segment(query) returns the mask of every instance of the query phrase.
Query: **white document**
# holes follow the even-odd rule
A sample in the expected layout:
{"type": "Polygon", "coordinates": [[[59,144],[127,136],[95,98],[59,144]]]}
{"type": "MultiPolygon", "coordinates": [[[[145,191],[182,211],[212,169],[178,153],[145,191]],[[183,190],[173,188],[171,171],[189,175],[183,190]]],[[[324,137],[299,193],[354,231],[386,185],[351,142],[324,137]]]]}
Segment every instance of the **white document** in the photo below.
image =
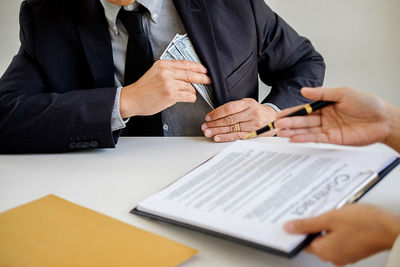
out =
{"type": "Polygon", "coordinates": [[[305,239],[305,235],[290,235],[283,231],[283,224],[288,220],[315,216],[333,208],[347,199],[372,179],[383,169],[396,159],[396,153],[378,151],[327,149],[294,146],[290,144],[269,144],[246,141],[237,141],[206,162],[158,193],[139,203],[137,209],[141,211],[213,231],[288,253],[294,249],[305,239]]]}

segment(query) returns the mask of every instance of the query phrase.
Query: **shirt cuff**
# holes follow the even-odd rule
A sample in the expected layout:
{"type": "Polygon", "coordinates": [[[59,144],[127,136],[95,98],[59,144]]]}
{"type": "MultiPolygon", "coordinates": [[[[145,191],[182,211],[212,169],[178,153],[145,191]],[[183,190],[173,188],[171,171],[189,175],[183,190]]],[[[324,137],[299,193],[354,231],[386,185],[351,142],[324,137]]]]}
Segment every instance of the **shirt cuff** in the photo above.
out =
{"type": "Polygon", "coordinates": [[[130,120],[128,119],[130,118],[123,120],[120,114],[120,99],[122,88],[123,87],[118,87],[116,93],[113,111],[112,110],[111,123],[111,130],[114,131],[122,129],[126,127],[126,123],[130,120]]]}
{"type": "Polygon", "coordinates": [[[271,103],[264,103],[264,105],[268,106],[274,109],[277,113],[281,111],[282,110],[275,105],[271,103]]]}

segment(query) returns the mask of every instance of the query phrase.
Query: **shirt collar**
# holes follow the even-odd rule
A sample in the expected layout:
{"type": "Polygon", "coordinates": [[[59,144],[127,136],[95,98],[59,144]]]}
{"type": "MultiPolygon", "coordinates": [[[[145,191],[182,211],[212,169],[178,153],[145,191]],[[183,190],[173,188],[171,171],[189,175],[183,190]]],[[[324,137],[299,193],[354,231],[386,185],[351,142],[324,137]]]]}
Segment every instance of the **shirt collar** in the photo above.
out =
{"type": "Polygon", "coordinates": [[[157,24],[159,17],[160,11],[162,7],[164,0],[137,0],[136,2],[140,3],[143,6],[150,12],[151,18],[155,24],[156,22],[157,24]]]}
{"type": "MultiPolygon", "coordinates": [[[[164,0],[137,0],[132,4],[123,8],[127,10],[135,10],[140,3],[143,6],[150,12],[151,18],[154,23],[158,23],[159,15],[164,0]]],[[[109,26],[114,32],[116,34],[118,34],[118,28],[116,23],[118,14],[121,8],[121,6],[111,3],[106,0],[100,0],[103,6],[105,12],[105,16],[109,26]]]]}

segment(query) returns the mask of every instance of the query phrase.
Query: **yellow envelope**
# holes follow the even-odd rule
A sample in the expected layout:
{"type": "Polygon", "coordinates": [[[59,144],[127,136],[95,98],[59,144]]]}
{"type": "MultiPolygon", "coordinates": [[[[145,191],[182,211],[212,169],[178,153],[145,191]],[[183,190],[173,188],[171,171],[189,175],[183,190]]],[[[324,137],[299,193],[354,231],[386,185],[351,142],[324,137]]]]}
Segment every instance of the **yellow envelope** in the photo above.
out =
{"type": "Polygon", "coordinates": [[[197,250],[191,248],[116,220],[86,208],[77,205],[53,195],[48,196],[7,211],[0,214],[0,266],[132,266],[175,266],[187,260],[196,254],[197,250]]]}

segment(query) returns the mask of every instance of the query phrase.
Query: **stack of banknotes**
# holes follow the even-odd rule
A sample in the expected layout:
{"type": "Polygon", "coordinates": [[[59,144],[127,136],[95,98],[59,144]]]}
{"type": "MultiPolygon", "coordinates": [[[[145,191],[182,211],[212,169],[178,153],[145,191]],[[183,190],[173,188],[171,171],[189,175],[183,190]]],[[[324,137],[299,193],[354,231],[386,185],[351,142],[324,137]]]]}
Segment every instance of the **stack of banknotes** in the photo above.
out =
{"type": "MultiPolygon", "coordinates": [[[[160,58],[164,60],[186,60],[201,63],[187,34],[184,35],[176,34],[174,38],[163,53],[160,58]]],[[[211,108],[214,109],[214,103],[212,95],[212,89],[210,85],[196,84],[192,84],[197,91],[204,99],[211,108]]]]}

